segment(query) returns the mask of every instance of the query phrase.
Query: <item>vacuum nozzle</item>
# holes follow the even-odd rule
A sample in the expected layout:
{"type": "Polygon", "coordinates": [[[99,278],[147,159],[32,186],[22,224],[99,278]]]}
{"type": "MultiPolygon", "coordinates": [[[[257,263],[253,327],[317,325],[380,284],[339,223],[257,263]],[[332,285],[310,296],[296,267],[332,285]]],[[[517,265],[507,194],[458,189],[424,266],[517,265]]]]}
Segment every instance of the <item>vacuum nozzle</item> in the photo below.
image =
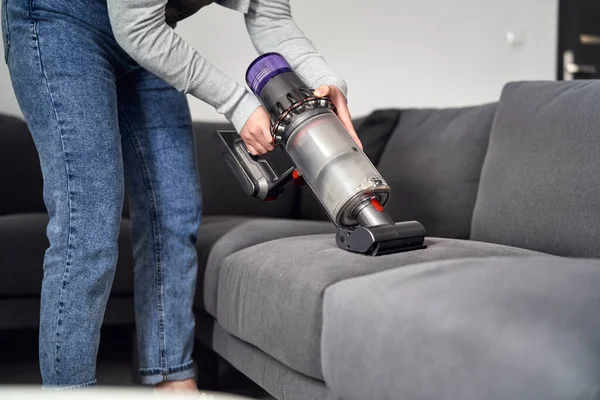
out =
{"type": "Polygon", "coordinates": [[[336,240],[338,247],[352,252],[374,256],[403,252],[421,249],[425,248],[424,239],[426,232],[423,226],[418,221],[409,221],[394,224],[382,225],[370,227],[359,226],[351,229],[339,229],[336,235],[336,240]]]}

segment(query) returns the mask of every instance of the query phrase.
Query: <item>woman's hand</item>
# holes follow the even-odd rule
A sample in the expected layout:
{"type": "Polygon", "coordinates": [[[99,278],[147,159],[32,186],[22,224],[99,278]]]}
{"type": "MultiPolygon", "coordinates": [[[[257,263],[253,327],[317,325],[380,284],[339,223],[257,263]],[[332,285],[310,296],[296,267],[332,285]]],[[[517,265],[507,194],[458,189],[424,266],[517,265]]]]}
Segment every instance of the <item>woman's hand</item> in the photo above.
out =
{"type": "MultiPolygon", "coordinates": [[[[262,155],[274,149],[273,139],[270,130],[270,118],[265,108],[261,106],[252,114],[240,132],[241,137],[249,151],[253,155],[262,155]]],[[[335,86],[324,85],[315,90],[315,96],[320,97],[328,97],[335,106],[338,117],[358,146],[362,149],[363,147],[353,126],[350,114],[347,105],[347,101],[343,93],[335,86]]]]}
{"type": "Polygon", "coordinates": [[[240,133],[240,135],[250,153],[255,156],[265,154],[274,149],[273,140],[270,129],[270,118],[265,108],[261,106],[254,111],[244,125],[240,133]]]}
{"type": "Polygon", "coordinates": [[[329,85],[324,85],[315,90],[314,94],[318,97],[328,97],[335,106],[338,117],[351,136],[360,148],[363,149],[362,143],[358,137],[352,123],[351,116],[348,109],[346,97],[344,95],[337,87],[329,85]]]}

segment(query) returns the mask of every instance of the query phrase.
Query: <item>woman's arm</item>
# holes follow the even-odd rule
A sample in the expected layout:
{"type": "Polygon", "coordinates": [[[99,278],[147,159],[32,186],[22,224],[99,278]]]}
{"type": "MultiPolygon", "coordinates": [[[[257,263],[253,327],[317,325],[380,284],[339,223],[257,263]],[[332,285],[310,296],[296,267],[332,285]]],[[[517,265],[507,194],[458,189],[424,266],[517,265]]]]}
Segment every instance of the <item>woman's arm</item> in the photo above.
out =
{"type": "Polygon", "coordinates": [[[310,40],[303,33],[292,18],[290,0],[251,0],[249,10],[245,17],[247,29],[254,45],[259,53],[277,52],[283,55],[295,71],[307,84],[312,85],[315,89],[323,85],[330,85],[339,88],[345,96],[347,92],[347,87],[345,81],[331,70],[310,40]]]}
{"type": "Polygon", "coordinates": [[[190,94],[210,104],[220,113],[225,115],[234,125],[239,133],[242,128],[251,115],[260,105],[259,100],[243,86],[230,78],[213,66],[179,36],[165,21],[165,7],[168,0],[107,0],[109,13],[114,35],[119,45],[142,67],[155,74],[180,91],[190,94]]]}

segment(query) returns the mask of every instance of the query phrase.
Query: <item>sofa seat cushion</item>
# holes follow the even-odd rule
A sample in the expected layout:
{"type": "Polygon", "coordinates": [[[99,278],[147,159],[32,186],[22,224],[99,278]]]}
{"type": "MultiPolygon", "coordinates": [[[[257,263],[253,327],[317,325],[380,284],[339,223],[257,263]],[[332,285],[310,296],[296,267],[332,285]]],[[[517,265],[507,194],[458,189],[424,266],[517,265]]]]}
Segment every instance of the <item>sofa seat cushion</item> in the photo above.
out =
{"type": "Polygon", "coordinates": [[[349,400],[404,398],[408,399],[473,400],[536,399],[554,400],[596,399],[600,385],[600,260],[577,260],[554,257],[537,257],[517,258],[503,258],[459,260],[427,263],[344,281],[331,286],[325,293],[323,339],[322,347],[325,381],[338,398],[349,400]]]}
{"type": "MultiPolygon", "coordinates": [[[[0,216],[0,297],[26,297],[31,296],[39,298],[43,275],[43,264],[45,252],[49,245],[46,235],[46,226],[48,222],[48,217],[46,213],[31,213],[0,216]]],[[[119,256],[112,291],[113,295],[133,295],[133,261],[131,241],[130,224],[129,220],[122,220],[119,241],[119,256]]]]}
{"type": "MultiPolygon", "coordinates": [[[[196,307],[203,308],[213,316],[217,316],[217,288],[221,263],[224,258],[240,250],[262,243],[282,238],[328,233],[333,235],[336,229],[331,222],[278,219],[238,219],[239,223],[232,223],[227,231],[223,229],[211,246],[202,279],[203,288],[196,295],[196,307]]],[[[217,224],[225,228],[228,223],[224,220],[217,224]]],[[[205,225],[205,229],[210,226],[205,225]]],[[[215,238],[218,236],[213,233],[215,238]]]]}
{"type": "Polygon", "coordinates": [[[195,302],[196,307],[204,308],[203,302],[204,278],[208,258],[211,251],[214,246],[223,236],[251,219],[250,217],[235,216],[203,216],[201,226],[198,232],[196,244],[196,248],[198,257],[198,271],[197,288],[195,302]]]}
{"type": "Polygon", "coordinates": [[[211,216],[203,216],[197,237],[196,246],[199,257],[198,264],[205,264],[211,249],[218,240],[226,234],[237,227],[252,219],[251,217],[235,216],[221,215],[223,216],[211,216]]]}
{"type": "Polygon", "coordinates": [[[233,335],[257,347],[289,367],[314,378],[322,379],[321,359],[322,297],[327,287],[341,280],[427,261],[468,257],[523,255],[540,254],[526,250],[485,243],[450,239],[426,238],[427,249],[377,257],[369,257],[340,250],[336,245],[334,234],[287,238],[260,244],[234,253],[223,260],[219,268],[218,285],[217,319],[220,325],[233,335]]]}

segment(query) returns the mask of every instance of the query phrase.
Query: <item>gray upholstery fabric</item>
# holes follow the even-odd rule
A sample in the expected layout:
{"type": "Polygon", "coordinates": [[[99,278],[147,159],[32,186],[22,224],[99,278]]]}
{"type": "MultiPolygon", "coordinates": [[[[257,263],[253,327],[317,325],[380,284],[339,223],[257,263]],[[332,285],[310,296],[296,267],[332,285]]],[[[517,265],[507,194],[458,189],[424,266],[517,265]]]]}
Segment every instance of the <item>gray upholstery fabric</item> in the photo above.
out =
{"type": "Polygon", "coordinates": [[[600,260],[578,260],[543,257],[448,261],[422,264],[345,281],[330,287],[325,294],[323,341],[323,360],[326,382],[332,391],[348,400],[378,399],[445,400],[532,400],[598,400],[600,392],[600,260]]]}
{"type": "Polygon", "coordinates": [[[0,114],[0,194],[0,215],[12,213],[31,212],[46,212],[43,200],[42,192],[43,186],[41,169],[35,146],[26,124],[22,119],[0,114]]]}
{"type": "Polygon", "coordinates": [[[600,81],[578,81],[574,82],[525,82],[508,84],[504,89],[492,131],[488,153],[483,168],[480,188],[474,215],[472,239],[522,247],[564,256],[585,257],[600,257],[600,113],[597,108],[600,103],[600,81]]]}
{"type": "Polygon", "coordinates": [[[198,271],[197,288],[195,298],[195,307],[204,308],[204,276],[209,255],[215,244],[226,234],[240,225],[251,219],[249,217],[235,216],[209,216],[203,216],[201,226],[198,232],[196,247],[198,258],[198,271]]]}
{"type": "MultiPolygon", "coordinates": [[[[48,243],[46,236],[46,227],[49,217],[44,213],[32,213],[0,216],[0,297],[21,297],[34,296],[39,297],[43,275],[43,262],[48,243]]],[[[131,242],[130,225],[129,220],[124,220],[121,225],[121,230],[119,238],[119,256],[112,290],[112,294],[121,295],[133,294],[133,259],[131,242]]]]}
{"type": "Polygon", "coordinates": [[[496,103],[482,106],[442,110],[430,109],[402,111],[399,121],[382,154],[378,169],[392,189],[392,197],[385,209],[395,221],[417,220],[421,222],[430,236],[463,239],[469,238],[473,210],[475,203],[481,169],[488,145],[490,130],[496,108],[496,103]]]}
{"type": "Polygon", "coordinates": [[[402,113],[401,109],[382,109],[374,111],[366,117],[359,120],[353,120],[354,126],[363,146],[363,151],[374,164],[378,165],[381,157],[387,145],[388,140],[393,133],[402,113]]]}
{"type": "Polygon", "coordinates": [[[292,370],[258,349],[234,337],[215,324],[213,335],[213,349],[230,363],[276,398],[283,400],[333,400],[324,382],[307,377],[292,370]]]}
{"type": "Polygon", "coordinates": [[[222,327],[235,336],[254,345],[289,367],[301,373],[318,379],[322,378],[320,347],[322,319],[322,294],[328,286],[342,280],[425,261],[466,257],[478,257],[490,255],[518,255],[537,254],[526,250],[476,242],[433,238],[427,239],[428,249],[372,258],[350,253],[337,248],[333,234],[282,239],[261,244],[239,251],[224,259],[219,272],[218,287],[217,320],[222,327]]]}
{"type": "MultiPolygon", "coordinates": [[[[262,243],[272,241],[276,239],[307,235],[329,233],[333,236],[335,229],[334,225],[328,222],[274,219],[253,219],[239,225],[225,234],[214,246],[211,250],[204,275],[204,308],[213,316],[217,316],[218,291],[218,283],[221,265],[222,261],[228,256],[240,250],[262,243]]],[[[195,302],[198,303],[198,294],[195,302]]]]}

